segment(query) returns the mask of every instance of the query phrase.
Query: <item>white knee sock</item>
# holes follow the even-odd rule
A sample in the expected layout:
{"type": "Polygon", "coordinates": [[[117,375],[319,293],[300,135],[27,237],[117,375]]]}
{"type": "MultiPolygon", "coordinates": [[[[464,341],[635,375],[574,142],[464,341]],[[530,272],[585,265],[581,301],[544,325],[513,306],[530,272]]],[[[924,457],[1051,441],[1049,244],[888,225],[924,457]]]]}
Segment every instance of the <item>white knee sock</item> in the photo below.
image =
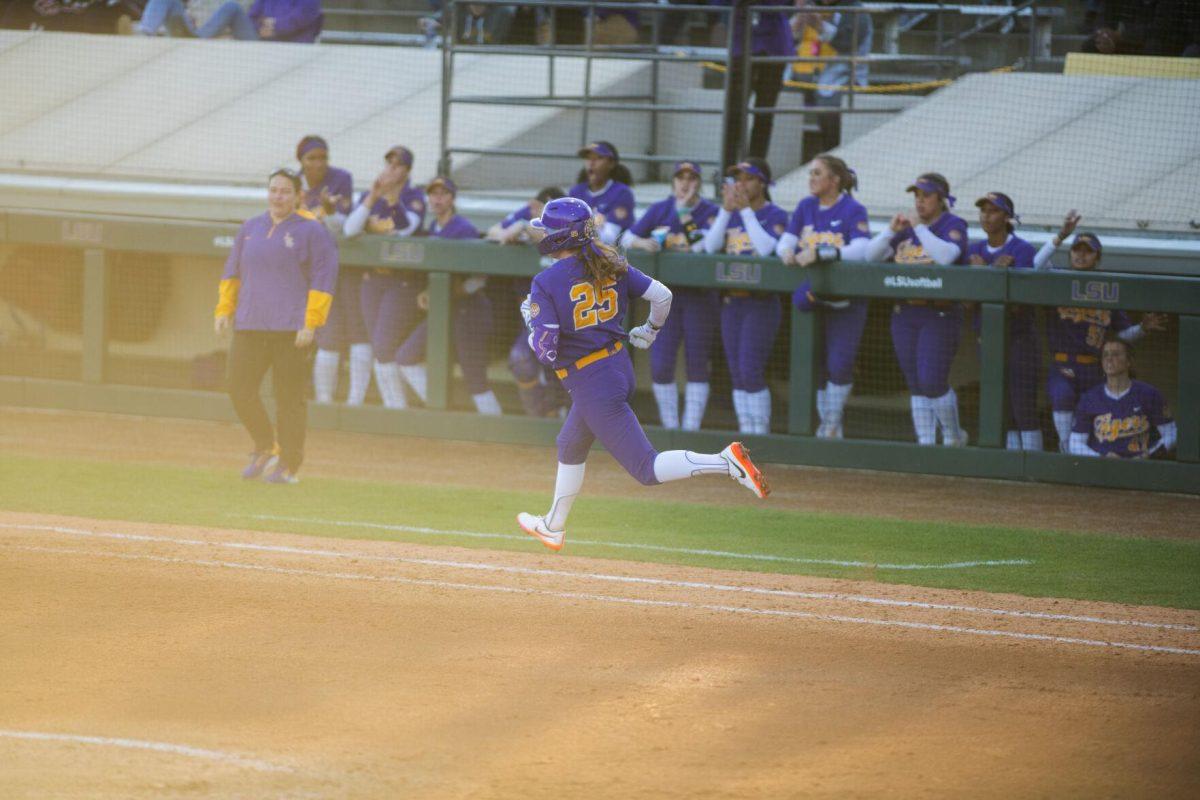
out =
{"type": "Polygon", "coordinates": [[[827,388],[823,387],[816,390],[816,404],[820,423],[823,428],[828,426],[829,412],[829,397],[827,388]]]}
{"type": "Polygon", "coordinates": [[[422,403],[427,403],[427,373],[425,364],[418,364],[414,365],[398,365],[399,372],[402,376],[405,382],[411,387],[422,403]]]}
{"type": "Polygon", "coordinates": [[[1022,450],[1021,432],[1014,430],[1008,430],[1006,433],[1006,450],[1022,450]]]}
{"type": "Polygon", "coordinates": [[[349,389],[346,403],[349,405],[362,405],[371,380],[373,353],[371,343],[357,343],[349,346],[349,389]]]}
{"type": "Polygon", "coordinates": [[[764,389],[757,392],[746,392],[746,402],[748,417],[751,427],[750,433],[766,435],[770,433],[771,403],[770,389],[764,389]]]}
{"type": "Polygon", "coordinates": [[[1030,431],[1021,431],[1020,436],[1022,448],[1027,451],[1042,451],[1043,447],[1043,438],[1041,430],[1032,430],[1030,431]]]}
{"type": "Polygon", "coordinates": [[[1055,427],[1058,434],[1059,442],[1059,452],[1064,453],[1069,452],[1069,443],[1074,420],[1074,414],[1070,411],[1053,411],[1052,414],[1055,427]]]}
{"type": "Polygon", "coordinates": [[[669,429],[679,428],[679,399],[677,387],[674,383],[653,383],[653,392],[659,411],[662,427],[669,429]]]}
{"type": "Polygon", "coordinates": [[[569,465],[559,462],[557,471],[554,500],[549,512],[545,516],[546,526],[553,531],[563,531],[572,506],[581,489],[584,480],[585,464],[569,465]]]}
{"type": "Polygon", "coordinates": [[[729,464],[719,455],[698,453],[682,450],[672,450],[659,453],[654,462],[654,471],[656,479],[663,483],[709,473],[729,475],[729,464]]]}
{"type": "Polygon", "coordinates": [[[959,423],[959,417],[956,393],[951,388],[946,394],[931,401],[933,410],[942,429],[943,443],[947,445],[954,445],[960,442],[963,437],[963,433],[959,423]]]}
{"type": "Polygon", "coordinates": [[[473,401],[478,413],[482,415],[493,415],[498,416],[502,414],[502,410],[495,395],[490,389],[486,391],[472,396],[473,401]]]}
{"type": "Polygon", "coordinates": [[[843,424],[845,407],[852,390],[854,384],[837,384],[830,382],[826,386],[828,422],[839,432],[843,424]]]}
{"type": "Polygon", "coordinates": [[[919,445],[936,445],[937,420],[932,405],[932,399],[919,395],[912,395],[911,400],[911,410],[917,441],[919,445]]]}
{"type": "Polygon", "coordinates": [[[689,382],[685,384],[684,402],[684,408],[681,426],[684,430],[700,430],[710,392],[710,385],[706,382],[689,382]]]}
{"type": "Polygon", "coordinates": [[[399,366],[394,362],[383,363],[375,360],[374,367],[376,383],[385,407],[402,409],[407,407],[399,371],[399,366]]]}
{"type": "Polygon", "coordinates": [[[739,432],[746,433],[750,433],[748,417],[747,405],[746,398],[748,393],[743,390],[734,389],[732,392],[733,404],[738,423],[739,432]]]}
{"type": "Polygon", "coordinates": [[[315,399],[317,403],[332,403],[338,379],[338,371],[340,356],[339,351],[318,349],[314,360],[313,371],[313,379],[315,399]]]}

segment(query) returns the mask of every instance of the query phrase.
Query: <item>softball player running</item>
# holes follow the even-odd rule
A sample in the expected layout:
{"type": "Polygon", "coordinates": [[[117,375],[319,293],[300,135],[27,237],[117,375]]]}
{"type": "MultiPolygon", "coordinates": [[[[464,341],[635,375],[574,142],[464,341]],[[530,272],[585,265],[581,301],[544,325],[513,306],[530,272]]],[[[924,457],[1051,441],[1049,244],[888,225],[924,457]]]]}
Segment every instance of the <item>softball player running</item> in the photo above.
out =
{"type": "Polygon", "coordinates": [[[580,199],[589,204],[597,215],[597,228],[602,242],[611,245],[617,243],[622,234],[634,222],[634,198],[631,188],[633,181],[628,169],[620,163],[619,155],[614,145],[605,141],[596,141],[580,149],[578,154],[585,162],[577,177],[577,183],[568,190],[568,196],[580,199]]]}
{"type": "MultiPolygon", "coordinates": [[[[1150,312],[1143,315],[1139,324],[1134,324],[1124,311],[1080,307],[1054,307],[1043,310],[1047,343],[1052,361],[1048,371],[1046,388],[1051,404],[1053,421],[1058,435],[1060,452],[1068,453],[1077,402],[1084,393],[1105,380],[1100,364],[1101,352],[1105,339],[1114,334],[1125,342],[1135,342],[1151,331],[1165,330],[1165,315],[1150,312]]],[[[1098,237],[1091,233],[1078,233],[1070,249],[1070,269],[1085,271],[1094,270],[1101,261],[1102,246],[1098,237]]],[[[1073,209],[1067,215],[1058,235],[1035,255],[1035,269],[1052,268],[1050,259],[1056,248],[1073,232],[1081,218],[1073,209]]]]}
{"type": "Polygon", "coordinates": [[[1147,458],[1159,449],[1166,451],[1173,449],[1177,435],[1176,426],[1160,392],[1149,384],[1132,378],[1133,358],[1129,343],[1120,339],[1111,339],[1103,345],[1102,362],[1105,381],[1084,393],[1075,414],[1069,448],[1072,455],[1126,458],[1147,458]]]}
{"type": "MultiPolygon", "coordinates": [[[[1036,409],[1038,369],[1041,358],[1041,345],[1033,307],[1010,307],[1006,372],[1006,382],[1009,399],[1009,415],[1005,446],[1010,450],[1043,450],[1043,440],[1036,409]]],[[[1013,200],[1005,193],[990,192],[976,201],[981,226],[987,238],[973,243],[968,248],[968,263],[972,265],[1032,270],[1036,253],[1032,245],[1014,234],[1015,226],[1021,220],[1015,213],[1013,200]]],[[[974,324],[978,335],[981,319],[976,315],[974,324]]]]}
{"type": "Polygon", "coordinates": [[[569,511],[582,486],[588,452],[597,438],[623,467],[642,484],[650,485],[706,474],[729,475],[761,498],[769,493],[766,482],[740,443],[732,443],[719,454],[702,454],[680,450],[655,452],[630,406],[635,387],[632,363],[625,349],[626,342],[641,349],[650,347],[668,318],[672,294],[664,285],[628,265],[617,250],[598,241],[591,207],[574,197],[550,201],[533,225],[546,233],[537,246],[541,254],[553,256],[555,263],[535,277],[522,311],[530,330],[529,341],[540,362],[553,367],[572,399],[572,406],[558,436],[558,466],[553,503],[546,515],[517,514],[518,525],[553,551],[562,549],[569,511]],[[626,334],[622,323],[633,299],[641,296],[651,303],[649,319],[626,334]]]}
{"type": "Polygon", "coordinates": [[[303,460],[306,431],[306,399],[307,355],[317,329],[327,320],[338,271],[337,247],[328,231],[306,211],[298,210],[301,181],[297,174],[279,169],[268,178],[268,211],[245,222],[239,230],[222,274],[213,325],[218,336],[234,329],[229,359],[230,395],[236,413],[253,440],[254,450],[241,476],[250,480],[275,467],[265,480],[274,483],[297,483],[296,474],[303,460]],[[278,439],[258,392],[268,370],[272,371],[278,439]]]}
{"type": "MultiPolygon", "coordinates": [[[[810,196],[801,200],[793,213],[787,229],[779,241],[775,252],[785,264],[805,267],[841,260],[865,260],[870,234],[867,211],[850,193],[857,187],[857,175],[840,158],[827,154],[815,156],[809,171],[810,196]]],[[[845,406],[853,386],[854,365],[867,317],[868,303],[865,299],[815,298],[806,282],[794,296],[795,305],[804,312],[822,308],[824,339],[822,376],[816,396],[820,424],[816,436],[823,438],[842,438],[845,406]]]]}
{"type": "MultiPolygon", "coordinates": [[[[770,432],[771,396],[765,378],[766,364],[781,322],[781,299],[773,294],[755,294],[739,290],[726,292],[722,300],[721,334],[733,384],[732,397],[740,433],[765,434],[770,432]]],[[[766,161],[752,157],[728,168],[721,206],[704,239],[705,251],[712,254],[749,255],[769,256],[773,253],[788,222],[787,213],[770,200],[771,171],[766,161]]]]}
{"type": "MultiPolygon", "coordinates": [[[[349,348],[350,384],[346,401],[348,405],[362,405],[370,382],[372,358],[371,345],[362,316],[361,297],[362,269],[343,267],[339,271],[338,282],[328,320],[316,333],[317,350],[313,368],[313,383],[316,402],[333,403],[337,383],[341,351],[349,348]]],[[[321,136],[308,135],[297,144],[296,156],[301,166],[302,191],[301,205],[331,230],[342,231],[353,200],[353,182],[350,172],[329,165],[329,146],[321,136]]]]}
{"type": "MultiPolygon", "coordinates": [[[[487,348],[493,325],[492,305],[484,290],[488,278],[483,275],[473,275],[464,279],[456,277],[454,281],[452,303],[454,345],[464,380],[477,411],[482,414],[500,415],[501,408],[487,381],[487,348]]],[[[429,228],[429,235],[440,238],[477,240],[481,234],[465,217],[457,214],[455,206],[457,187],[449,178],[437,177],[426,186],[426,194],[434,219],[429,228]]],[[[395,358],[402,376],[423,403],[427,398],[427,373],[425,364],[428,329],[428,321],[421,321],[397,350],[395,358]]],[[[418,306],[425,311],[428,307],[428,295],[423,291],[418,297],[418,306]]]]}
{"type": "MultiPolygon", "coordinates": [[[[406,271],[375,269],[363,275],[361,295],[362,312],[372,345],[376,383],[384,405],[389,408],[406,408],[406,402],[399,367],[392,359],[400,343],[420,319],[416,298],[424,286],[425,278],[423,274],[406,271]]],[[[385,153],[386,167],[375,180],[370,191],[363,194],[358,205],[346,220],[344,232],[348,238],[364,232],[408,237],[422,228],[425,212],[424,194],[409,181],[413,158],[411,151],[405,146],[395,146],[385,153]]]]}
{"type": "MultiPolygon", "coordinates": [[[[718,291],[705,289],[682,289],[675,292],[672,313],[650,351],[653,390],[663,427],[672,429],[681,427],[678,392],[675,381],[675,370],[679,346],[684,345],[687,383],[685,387],[682,429],[700,430],[710,392],[711,354],[719,317],[720,301],[718,291]]],[[[715,204],[699,195],[702,177],[699,163],[691,161],[676,162],[672,183],[672,196],[654,204],[620,237],[621,246],[655,252],[663,250],[702,252],[704,233],[719,209],[715,204]]]]}
{"type": "MultiPolygon", "coordinates": [[[[948,384],[950,368],[960,341],[963,311],[961,304],[944,301],[909,300],[895,304],[891,324],[894,349],[911,394],[912,416],[918,444],[934,446],[939,425],[946,446],[966,446],[967,434],[960,426],[956,393],[948,384]]],[[[890,260],[902,264],[934,264],[945,265],[966,263],[967,223],[949,211],[955,201],[946,178],[935,172],[920,175],[906,190],[915,194],[915,221],[902,212],[894,216],[888,229],[876,235],[868,244],[867,259],[872,262],[890,260]]]]}

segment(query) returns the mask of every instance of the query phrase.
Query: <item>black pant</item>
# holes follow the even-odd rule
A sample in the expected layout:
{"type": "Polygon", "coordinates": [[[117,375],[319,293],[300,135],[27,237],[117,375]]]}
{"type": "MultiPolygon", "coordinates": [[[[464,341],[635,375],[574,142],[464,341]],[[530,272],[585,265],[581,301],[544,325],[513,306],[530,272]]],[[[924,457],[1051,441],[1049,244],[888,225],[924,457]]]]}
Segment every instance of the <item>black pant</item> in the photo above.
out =
{"type": "MultiPolygon", "coordinates": [[[[742,139],[744,127],[744,114],[751,105],[749,97],[744,97],[742,93],[744,65],[735,59],[730,65],[730,95],[727,101],[727,118],[725,160],[726,165],[734,163],[742,156],[742,139]]],[[[781,90],[785,64],[753,64],[750,69],[750,93],[754,95],[753,106],[764,108],[774,108],[781,90]]],[[[755,114],[749,144],[744,155],[767,159],[775,114],[755,114]]]]}
{"type": "Polygon", "coordinates": [[[276,443],[276,435],[260,396],[261,383],[267,371],[271,369],[280,449],[280,465],[294,472],[299,469],[303,459],[307,417],[306,394],[309,371],[308,360],[311,348],[297,348],[295,344],[296,332],[252,331],[235,331],[230,352],[230,396],[239,419],[252,437],[256,452],[270,451],[276,443]]]}

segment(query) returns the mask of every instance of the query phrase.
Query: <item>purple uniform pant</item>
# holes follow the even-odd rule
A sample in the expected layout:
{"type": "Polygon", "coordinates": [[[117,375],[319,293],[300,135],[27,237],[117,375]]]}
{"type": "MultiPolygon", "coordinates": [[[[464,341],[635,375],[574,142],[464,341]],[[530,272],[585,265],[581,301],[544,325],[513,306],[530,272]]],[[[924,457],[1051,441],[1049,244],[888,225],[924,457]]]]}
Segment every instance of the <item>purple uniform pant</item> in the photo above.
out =
{"type": "Polygon", "coordinates": [[[394,353],[406,336],[419,321],[420,313],[417,303],[417,297],[421,289],[418,282],[404,275],[389,271],[389,273],[371,272],[362,276],[361,297],[362,312],[367,332],[377,358],[381,360],[385,354],[394,353]]]}
{"type": "MultiPolygon", "coordinates": [[[[488,390],[487,371],[487,357],[488,343],[493,327],[492,305],[490,299],[481,291],[454,299],[452,306],[452,335],[457,358],[464,377],[464,384],[472,395],[483,393],[488,390]]],[[[428,321],[422,321],[396,350],[395,361],[404,367],[425,362],[428,334],[428,321]]]]}
{"type": "Polygon", "coordinates": [[[1031,431],[1040,429],[1037,413],[1037,389],[1041,347],[1036,330],[1025,330],[1010,333],[1007,361],[1007,383],[1009,399],[1009,428],[1021,431],[1031,431]]]}
{"type": "Polygon", "coordinates": [[[826,307],[822,309],[824,340],[823,363],[819,364],[822,376],[819,386],[828,381],[842,386],[853,383],[855,361],[867,319],[868,303],[865,299],[849,300],[849,306],[838,309],[826,307]]]}
{"type": "Polygon", "coordinates": [[[758,392],[766,388],[765,373],[767,361],[773,346],[782,318],[781,299],[774,295],[757,295],[753,296],[729,296],[723,299],[721,314],[721,335],[734,389],[750,392],[758,392]]]}
{"type": "Polygon", "coordinates": [[[635,379],[631,361],[627,351],[623,350],[566,377],[562,382],[572,400],[572,405],[557,439],[558,461],[564,464],[583,464],[593,443],[597,438],[628,473],[645,486],[659,483],[654,472],[654,462],[658,454],[647,438],[630,405],[635,387],[635,379]]]}
{"type": "Polygon", "coordinates": [[[961,305],[941,307],[900,303],[895,306],[891,322],[891,331],[895,353],[911,394],[932,398],[943,397],[950,389],[948,381],[950,369],[961,337],[962,317],[961,305]]]}
{"type": "Polygon", "coordinates": [[[1078,400],[1084,393],[1106,380],[1099,363],[1079,364],[1073,359],[1067,362],[1052,361],[1047,378],[1047,391],[1053,411],[1074,411],[1078,400]]]}
{"type": "Polygon", "coordinates": [[[712,346],[718,324],[721,306],[718,293],[714,291],[681,289],[675,293],[670,315],[649,351],[653,383],[662,384],[673,383],[679,345],[684,344],[685,354],[686,376],[689,382],[707,383],[710,379],[712,346]]]}
{"type": "Polygon", "coordinates": [[[339,351],[352,344],[370,342],[363,314],[362,293],[363,270],[350,267],[341,267],[328,318],[325,325],[317,329],[315,339],[319,350],[339,351]]]}

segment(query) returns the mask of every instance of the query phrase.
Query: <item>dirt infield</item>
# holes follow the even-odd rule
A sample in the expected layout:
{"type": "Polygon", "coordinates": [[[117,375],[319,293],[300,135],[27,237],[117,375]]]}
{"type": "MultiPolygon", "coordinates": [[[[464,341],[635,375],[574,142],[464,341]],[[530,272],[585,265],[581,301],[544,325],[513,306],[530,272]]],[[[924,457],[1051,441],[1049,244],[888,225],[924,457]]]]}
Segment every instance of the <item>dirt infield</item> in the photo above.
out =
{"type": "MultiPolygon", "coordinates": [[[[1200,795],[1200,612],[545,555],[0,512],[0,798],[384,798],[1179,797],[1200,795]]],[[[1194,498],[825,470],[775,469],[776,502],[788,507],[1167,537],[1195,537],[1194,498]]],[[[245,442],[230,425],[0,409],[0,452],[237,467],[245,442]]],[[[553,455],[538,449],[316,433],[305,474],[526,489],[552,477],[553,455]]],[[[638,496],[642,491],[605,456],[589,467],[588,492],[638,496]]],[[[655,496],[712,503],[745,502],[744,489],[711,485],[659,487],[655,496]]]]}
{"type": "Polygon", "coordinates": [[[0,788],[5,798],[314,797],[550,797],[1188,796],[1200,789],[1200,769],[1194,757],[1200,717],[1200,613],[831,581],[374,542],[3,514],[0,528],[0,788]],[[85,742],[29,736],[94,736],[85,742]]]}

